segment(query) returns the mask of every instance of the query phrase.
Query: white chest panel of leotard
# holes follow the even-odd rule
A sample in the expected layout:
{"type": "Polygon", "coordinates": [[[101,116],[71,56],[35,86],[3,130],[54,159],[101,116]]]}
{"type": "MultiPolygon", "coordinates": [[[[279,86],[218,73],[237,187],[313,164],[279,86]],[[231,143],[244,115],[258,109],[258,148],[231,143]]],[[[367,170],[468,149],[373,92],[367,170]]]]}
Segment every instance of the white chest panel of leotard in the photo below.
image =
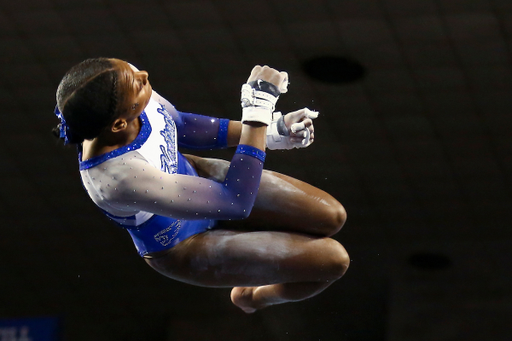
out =
{"type": "Polygon", "coordinates": [[[151,166],[163,172],[171,174],[176,173],[178,168],[177,135],[176,125],[173,119],[173,113],[176,118],[178,114],[172,105],[155,92],[141,116],[142,127],[138,137],[129,145],[85,162],[93,161],[90,167],[81,171],[82,182],[92,200],[102,209],[114,216],[124,217],[135,214],[134,225],[138,225],[150,218],[153,214],[145,212],[134,212],[127,207],[122,209],[114,203],[107,199],[113,191],[117,191],[116,184],[120,178],[137,178],[137,173],[130,167],[125,167],[135,158],[144,160],[151,166]]]}
{"type": "Polygon", "coordinates": [[[152,98],[152,99],[144,111],[149,121],[151,128],[151,132],[146,142],[140,147],[139,152],[150,164],[164,172],[171,174],[177,172],[178,163],[177,146],[177,136],[176,125],[171,115],[167,109],[174,110],[174,107],[170,108],[158,102],[152,98]]]}

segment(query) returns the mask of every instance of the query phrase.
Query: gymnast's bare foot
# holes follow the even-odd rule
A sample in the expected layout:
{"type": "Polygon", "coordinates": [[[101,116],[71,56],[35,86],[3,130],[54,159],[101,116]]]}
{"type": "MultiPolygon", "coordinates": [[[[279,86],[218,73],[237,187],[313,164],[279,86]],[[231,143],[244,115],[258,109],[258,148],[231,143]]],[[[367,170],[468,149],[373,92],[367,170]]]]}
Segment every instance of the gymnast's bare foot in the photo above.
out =
{"type": "Polygon", "coordinates": [[[248,314],[254,313],[258,309],[253,306],[254,303],[253,298],[253,294],[255,287],[234,287],[231,292],[231,299],[234,305],[238,307],[248,314]]]}

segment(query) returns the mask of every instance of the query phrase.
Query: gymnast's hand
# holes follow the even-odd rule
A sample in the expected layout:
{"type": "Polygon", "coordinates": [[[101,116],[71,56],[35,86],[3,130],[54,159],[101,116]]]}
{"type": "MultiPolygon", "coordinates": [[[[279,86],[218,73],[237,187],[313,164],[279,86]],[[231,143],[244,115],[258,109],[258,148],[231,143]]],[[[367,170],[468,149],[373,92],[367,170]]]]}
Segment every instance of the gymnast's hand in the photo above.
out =
{"type": "Polygon", "coordinates": [[[246,83],[242,85],[241,94],[242,118],[242,123],[256,122],[261,123],[267,126],[272,122],[272,113],[274,112],[276,103],[281,93],[287,92],[288,80],[288,74],[285,72],[280,72],[267,66],[262,66],[256,65],[252,70],[250,75],[246,83]]]}
{"type": "Polygon", "coordinates": [[[304,148],[309,146],[314,140],[314,130],[313,119],[317,118],[319,113],[306,108],[305,108],[289,113],[283,116],[280,112],[275,112],[273,116],[273,120],[267,129],[267,147],[272,150],[283,149],[304,148]]]}
{"type": "Polygon", "coordinates": [[[254,81],[261,80],[266,81],[275,85],[280,93],[286,93],[288,84],[288,73],[283,71],[278,71],[265,65],[265,66],[256,65],[252,70],[250,75],[247,81],[247,83],[254,81]]]}
{"type": "Polygon", "coordinates": [[[311,110],[307,108],[304,108],[299,110],[289,113],[284,116],[284,120],[285,126],[289,129],[292,142],[295,144],[299,143],[295,148],[304,148],[310,145],[314,140],[314,126],[312,120],[318,117],[319,113],[311,110]]]}

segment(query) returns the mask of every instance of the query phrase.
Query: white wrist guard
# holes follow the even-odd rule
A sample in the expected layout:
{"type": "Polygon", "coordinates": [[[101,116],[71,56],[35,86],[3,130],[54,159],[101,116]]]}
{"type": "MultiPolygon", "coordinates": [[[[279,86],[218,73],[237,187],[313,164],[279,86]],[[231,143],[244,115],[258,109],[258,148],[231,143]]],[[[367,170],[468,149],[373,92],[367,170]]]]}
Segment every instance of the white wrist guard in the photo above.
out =
{"type": "Polygon", "coordinates": [[[275,109],[275,105],[279,97],[279,90],[272,84],[265,81],[259,80],[248,84],[243,84],[241,91],[242,123],[249,122],[260,122],[268,126],[272,120],[272,113],[275,109]]]}

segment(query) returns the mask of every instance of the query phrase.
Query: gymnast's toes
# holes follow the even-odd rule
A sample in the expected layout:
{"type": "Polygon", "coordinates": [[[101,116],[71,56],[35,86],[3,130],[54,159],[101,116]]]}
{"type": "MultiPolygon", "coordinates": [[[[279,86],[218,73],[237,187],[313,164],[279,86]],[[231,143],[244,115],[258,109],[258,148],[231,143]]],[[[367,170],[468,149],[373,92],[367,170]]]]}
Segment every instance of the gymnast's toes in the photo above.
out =
{"type": "Polygon", "coordinates": [[[254,287],[234,287],[231,292],[231,299],[232,303],[241,309],[246,313],[251,314],[249,313],[253,313],[258,309],[252,307],[253,299],[253,295],[254,287]]]}

